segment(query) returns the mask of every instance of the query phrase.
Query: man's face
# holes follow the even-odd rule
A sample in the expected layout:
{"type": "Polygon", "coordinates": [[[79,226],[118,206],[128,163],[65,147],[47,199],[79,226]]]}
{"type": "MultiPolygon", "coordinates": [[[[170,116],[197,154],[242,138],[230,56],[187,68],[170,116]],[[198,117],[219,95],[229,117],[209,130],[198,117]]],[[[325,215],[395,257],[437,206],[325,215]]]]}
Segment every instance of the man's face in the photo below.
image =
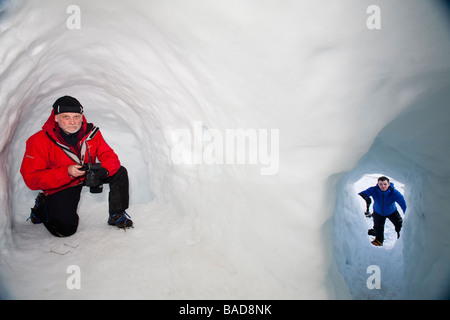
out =
{"type": "Polygon", "coordinates": [[[388,181],[384,181],[380,180],[379,182],[378,180],[378,185],[380,189],[384,192],[385,191],[389,188],[390,184],[388,181]]]}
{"type": "Polygon", "coordinates": [[[62,113],[55,116],[55,120],[63,131],[68,134],[76,133],[81,127],[83,118],[82,114],[78,113],[62,113]]]}

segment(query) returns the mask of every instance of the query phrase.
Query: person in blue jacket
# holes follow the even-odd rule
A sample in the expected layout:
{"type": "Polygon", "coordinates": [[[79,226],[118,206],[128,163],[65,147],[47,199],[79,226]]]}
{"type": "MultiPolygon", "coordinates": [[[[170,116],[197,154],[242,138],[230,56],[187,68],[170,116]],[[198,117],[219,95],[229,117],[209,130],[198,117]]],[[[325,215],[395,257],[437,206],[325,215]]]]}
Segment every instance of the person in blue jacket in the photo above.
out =
{"type": "Polygon", "coordinates": [[[359,193],[359,195],[367,202],[367,208],[369,208],[371,201],[370,197],[372,197],[374,201],[372,218],[373,217],[374,226],[373,231],[376,239],[372,241],[372,245],[382,246],[384,239],[384,229],[386,218],[388,218],[393,224],[397,233],[397,237],[399,237],[403,221],[397,209],[396,203],[398,203],[405,214],[406,212],[407,206],[403,196],[399,191],[394,188],[394,183],[391,183],[387,177],[383,176],[378,178],[378,182],[376,186],[371,187],[359,193]]]}

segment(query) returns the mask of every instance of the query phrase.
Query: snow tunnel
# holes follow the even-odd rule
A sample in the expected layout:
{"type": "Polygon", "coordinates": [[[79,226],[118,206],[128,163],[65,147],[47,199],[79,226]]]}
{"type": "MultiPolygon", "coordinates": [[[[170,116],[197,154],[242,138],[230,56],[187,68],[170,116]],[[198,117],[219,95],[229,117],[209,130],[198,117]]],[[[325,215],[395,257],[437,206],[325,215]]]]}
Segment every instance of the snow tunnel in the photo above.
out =
{"type": "MultiPolygon", "coordinates": [[[[450,65],[449,25],[442,2],[404,1],[380,1],[375,12],[370,1],[351,1],[344,4],[333,1],[226,1],[131,1],[125,7],[121,1],[63,1],[0,1],[0,292],[2,297],[14,299],[105,299],[123,296],[132,299],[386,299],[445,298],[449,274],[449,195],[450,65]],[[107,191],[95,196],[83,191],[79,208],[80,222],[78,233],[66,240],[56,239],[39,227],[26,222],[36,193],[27,189],[19,173],[26,139],[41,128],[55,99],[65,94],[74,96],[84,105],[86,118],[100,127],[107,142],[114,148],[130,175],[130,213],[136,226],[131,232],[113,232],[105,223],[107,191]],[[261,175],[262,162],[241,164],[175,163],[170,155],[177,143],[172,134],[180,130],[195,135],[197,122],[205,132],[225,133],[229,130],[263,133],[279,131],[278,170],[271,175],[261,175]],[[404,184],[408,207],[400,239],[389,249],[371,247],[354,184],[367,173],[380,172],[404,184]],[[82,275],[81,291],[66,288],[67,266],[78,265],[82,275]],[[367,288],[368,267],[375,265],[381,269],[381,289],[367,288]],[[76,242],[76,249],[61,257],[50,252],[51,247],[76,242]],[[119,272],[126,281],[117,284],[111,278],[119,272]],[[34,270],[43,270],[37,278],[34,270]]],[[[195,152],[195,146],[187,145],[188,150],[195,152]]]]}
{"type": "MultiPolygon", "coordinates": [[[[445,251],[440,251],[442,238],[440,234],[444,231],[434,223],[445,225],[448,218],[445,212],[436,207],[436,202],[446,206],[447,199],[443,195],[447,193],[448,187],[444,173],[448,164],[445,155],[449,142],[447,138],[449,134],[447,106],[449,78],[445,76],[435,83],[432,89],[415,101],[411,107],[384,128],[374,142],[368,153],[361,159],[355,169],[342,179],[342,188],[338,188],[335,221],[335,237],[343,237],[336,245],[336,250],[344,254],[338,258],[342,264],[341,267],[349,282],[360,282],[361,286],[349,285],[354,290],[353,295],[362,298],[422,298],[424,290],[430,292],[429,298],[442,298],[448,295],[449,273],[444,261],[445,251]],[[392,247],[382,250],[369,246],[367,239],[367,224],[362,222],[362,210],[354,212],[359,200],[356,194],[363,190],[355,190],[352,185],[369,172],[381,172],[400,181],[408,208],[404,220],[402,234],[392,247]],[[371,265],[382,265],[381,270],[386,270],[385,287],[380,290],[367,290],[360,276],[367,277],[364,271],[371,265]],[[428,288],[426,283],[430,276],[435,278],[435,290],[428,288]],[[421,261],[434,261],[432,269],[426,262],[424,266],[421,261]],[[355,239],[347,235],[358,233],[355,239]],[[431,239],[429,232],[437,232],[431,239]],[[443,199],[437,201],[440,193],[443,199]]],[[[376,178],[372,178],[372,185],[376,185],[376,178]]]]}

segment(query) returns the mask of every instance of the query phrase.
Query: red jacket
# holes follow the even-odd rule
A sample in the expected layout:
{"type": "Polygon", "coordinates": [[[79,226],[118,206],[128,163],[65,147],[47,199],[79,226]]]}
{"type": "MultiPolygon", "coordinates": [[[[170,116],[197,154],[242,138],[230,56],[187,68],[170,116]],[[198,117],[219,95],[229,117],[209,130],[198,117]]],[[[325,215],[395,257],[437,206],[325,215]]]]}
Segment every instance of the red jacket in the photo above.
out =
{"type": "Polygon", "coordinates": [[[86,119],[83,115],[83,122],[79,134],[78,150],[72,146],[68,145],[61,136],[59,126],[55,121],[55,116],[53,110],[50,116],[40,131],[36,133],[27,140],[26,145],[26,150],[23,159],[20,171],[27,186],[32,190],[42,190],[45,195],[52,194],[64,189],[81,184],[86,177],[75,178],[68,175],[68,166],[76,164],[93,163],[97,160],[101,163],[102,167],[107,168],[110,177],[117,172],[121,165],[118,157],[112,149],[105,141],[97,127],[87,123],[86,119]],[[62,150],[65,148],[66,152],[62,150]]]}

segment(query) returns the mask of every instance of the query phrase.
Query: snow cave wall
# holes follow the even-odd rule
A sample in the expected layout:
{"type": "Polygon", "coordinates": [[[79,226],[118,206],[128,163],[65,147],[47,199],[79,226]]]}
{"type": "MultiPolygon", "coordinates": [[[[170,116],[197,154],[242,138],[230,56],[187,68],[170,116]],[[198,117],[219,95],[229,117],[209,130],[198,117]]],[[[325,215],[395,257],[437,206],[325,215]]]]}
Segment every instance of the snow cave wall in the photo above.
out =
{"type": "Polygon", "coordinates": [[[449,26],[439,2],[407,1],[376,1],[381,10],[381,30],[370,30],[367,26],[369,1],[324,1],[131,1],[125,7],[121,1],[77,1],[81,14],[81,29],[70,30],[67,25],[69,1],[2,1],[0,14],[1,42],[0,84],[0,160],[0,242],[2,250],[13,247],[14,225],[18,223],[15,202],[32,198],[33,194],[24,185],[18,172],[25,144],[24,138],[39,130],[55,99],[64,94],[76,96],[85,107],[87,119],[99,125],[125,164],[130,163],[131,201],[143,203],[161,199],[176,206],[180,214],[193,225],[196,240],[225,244],[229,255],[248,260],[270,272],[273,283],[290,293],[282,298],[350,298],[349,284],[344,271],[346,263],[357,256],[365,237],[348,226],[359,226],[344,208],[358,200],[352,199],[351,184],[367,172],[385,172],[408,185],[409,217],[405,222],[403,255],[406,298],[433,298],[443,293],[449,272],[448,227],[449,159],[449,26]],[[256,165],[178,165],[171,162],[170,153],[176,143],[170,136],[174,130],[193,127],[193,121],[202,121],[204,129],[250,128],[279,129],[279,169],[276,175],[262,176],[256,165]]]}

